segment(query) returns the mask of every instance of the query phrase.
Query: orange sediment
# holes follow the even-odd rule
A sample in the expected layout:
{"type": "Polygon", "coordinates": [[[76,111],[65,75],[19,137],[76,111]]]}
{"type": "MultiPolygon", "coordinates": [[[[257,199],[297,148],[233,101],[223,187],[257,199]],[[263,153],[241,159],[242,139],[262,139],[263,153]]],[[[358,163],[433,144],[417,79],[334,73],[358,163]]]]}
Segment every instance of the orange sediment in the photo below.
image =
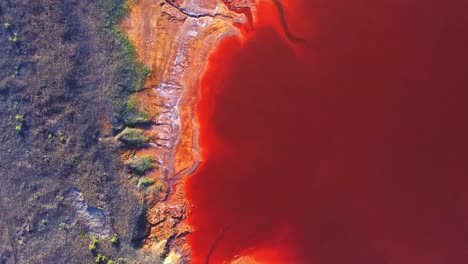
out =
{"type": "MultiPolygon", "coordinates": [[[[198,99],[200,78],[206,66],[207,57],[224,36],[238,34],[238,30],[232,24],[242,22],[242,16],[231,12],[223,5],[216,1],[206,1],[204,8],[210,8],[221,15],[191,17],[184,13],[186,9],[179,9],[167,3],[150,0],[140,0],[130,8],[129,14],[121,21],[120,26],[134,46],[139,61],[151,71],[144,85],[144,89],[131,96],[142,112],[148,113],[151,119],[149,123],[135,126],[144,131],[150,142],[147,146],[134,150],[137,156],[149,155],[155,157],[155,169],[146,173],[146,177],[156,180],[165,191],[158,191],[158,187],[152,186],[152,191],[144,193],[150,206],[148,214],[148,224],[151,230],[146,239],[143,247],[160,253],[166,252],[165,247],[169,248],[170,256],[186,260],[190,257],[188,246],[185,242],[185,236],[192,231],[184,221],[191,208],[186,198],[184,176],[192,172],[198,166],[198,125],[194,113],[194,105],[198,99]],[[165,196],[155,197],[162,192],[165,196]]],[[[193,12],[199,12],[195,8],[193,12]]]]}

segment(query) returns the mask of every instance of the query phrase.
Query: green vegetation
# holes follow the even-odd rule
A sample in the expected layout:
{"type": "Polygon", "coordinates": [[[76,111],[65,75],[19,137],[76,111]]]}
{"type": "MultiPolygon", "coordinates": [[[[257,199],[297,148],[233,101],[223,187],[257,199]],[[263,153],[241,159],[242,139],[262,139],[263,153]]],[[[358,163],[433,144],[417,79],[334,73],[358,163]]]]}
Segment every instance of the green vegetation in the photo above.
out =
{"type": "Polygon", "coordinates": [[[111,19],[110,27],[115,35],[121,42],[124,52],[129,60],[130,69],[134,74],[135,79],[133,81],[131,87],[127,87],[126,92],[131,93],[143,90],[146,79],[151,71],[149,68],[144,66],[137,58],[136,50],[128,37],[117,25],[121,18],[130,11],[131,6],[136,3],[137,0],[125,0],[124,3],[117,8],[111,11],[110,15],[111,19]]]}
{"type": "Polygon", "coordinates": [[[111,25],[113,25],[117,24],[120,19],[126,14],[130,11],[130,9],[131,5],[135,3],[138,0],[125,0],[123,4],[122,4],[115,10],[112,11],[114,12],[110,14],[112,18],[111,19],[111,25]]]}
{"type": "Polygon", "coordinates": [[[90,243],[89,246],[89,250],[93,252],[96,251],[99,241],[97,238],[93,238],[90,243]]]}
{"type": "Polygon", "coordinates": [[[95,261],[97,263],[105,263],[108,259],[107,257],[99,253],[96,258],[95,261]]]}
{"type": "Polygon", "coordinates": [[[126,262],[126,259],[122,257],[119,257],[118,260],[120,262],[126,262]]]}
{"type": "Polygon", "coordinates": [[[61,222],[61,224],[60,222],[58,226],[61,228],[65,228],[66,226],[67,225],[63,222],[61,222]]]}
{"type": "Polygon", "coordinates": [[[151,185],[155,183],[155,181],[156,180],[152,179],[146,177],[142,177],[144,178],[141,178],[138,185],[140,186],[144,186],[146,187],[151,185]]]}
{"type": "MultiPolygon", "coordinates": [[[[151,115],[148,111],[140,109],[135,100],[128,97],[132,94],[143,90],[147,78],[151,71],[148,67],[141,63],[138,59],[136,50],[129,38],[118,26],[118,22],[131,10],[131,6],[139,0],[124,0],[122,4],[118,5],[110,5],[108,9],[109,20],[108,27],[113,32],[116,37],[117,43],[122,49],[120,54],[117,55],[126,58],[125,72],[121,72],[126,76],[125,82],[120,86],[123,92],[116,96],[112,96],[113,105],[120,116],[120,118],[126,126],[134,126],[151,122],[151,115]]],[[[121,141],[131,147],[138,147],[145,144],[149,141],[142,133],[133,139],[128,140],[124,137],[120,137],[121,141]]]]}
{"type": "Polygon", "coordinates": [[[117,25],[112,26],[112,30],[117,37],[122,41],[123,47],[126,54],[131,60],[132,71],[134,71],[136,75],[134,86],[128,88],[127,92],[131,93],[136,92],[143,90],[145,81],[151,71],[148,67],[144,66],[141,62],[138,61],[136,51],[130,40],[122,31],[117,25]]]}
{"type": "Polygon", "coordinates": [[[128,146],[133,147],[139,147],[149,142],[149,140],[145,135],[143,131],[139,129],[129,128],[125,128],[117,137],[118,141],[119,140],[128,146]]]}
{"type": "Polygon", "coordinates": [[[153,158],[150,156],[134,156],[128,163],[129,169],[134,173],[138,175],[142,175],[147,171],[153,169],[153,158]]]}
{"type": "Polygon", "coordinates": [[[128,102],[124,110],[123,111],[122,116],[125,124],[128,125],[132,125],[149,123],[151,120],[150,113],[146,111],[141,111],[137,105],[135,98],[131,98],[128,102]]]}
{"type": "Polygon", "coordinates": [[[135,176],[133,178],[132,176],[131,182],[132,184],[137,185],[138,185],[139,179],[139,177],[135,176]]]}
{"type": "Polygon", "coordinates": [[[119,236],[116,234],[114,234],[109,241],[110,243],[115,245],[119,243],[119,236]]]}
{"type": "Polygon", "coordinates": [[[13,37],[9,37],[9,41],[13,42],[14,43],[18,42],[19,40],[18,35],[19,34],[15,33],[14,32],[13,37]]]}
{"type": "Polygon", "coordinates": [[[5,29],[9,29],[11,26],[11,24],[7,22],[6,22],[3,24],[5,29]]]}
{"type": "Polygon", "coordinates": [[[24,115],[22,114],[18,114],[15,116],[15,120],[18,122],[15,127],[15,130],[19,132],[23,131],[24,125],[23,127],[24,121],[24,115]]]}
{"type": "Polygon", "coordinates": [[[59,141],[62,143],[66,143],[67,139],[67,138],[63,132],[61,131],[58,132],[59,137],[59,141]]]}
{"type": "Polygon", "coordinates": [[[106,263],[109,264],[113,264],[116,263],[112,260],[110,260],[106,263]]]}

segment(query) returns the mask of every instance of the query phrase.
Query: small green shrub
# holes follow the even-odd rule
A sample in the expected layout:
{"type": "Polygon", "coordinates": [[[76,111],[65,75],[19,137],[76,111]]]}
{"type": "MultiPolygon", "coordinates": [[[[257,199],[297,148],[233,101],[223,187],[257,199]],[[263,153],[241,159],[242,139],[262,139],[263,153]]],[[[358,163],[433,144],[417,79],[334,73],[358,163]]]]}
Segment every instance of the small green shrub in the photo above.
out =
{"type": "Polygon", "coordinates": [[[119,257],[118,260],[120,262],[126,262],[126,259],[122,257],[119,257]]]}
{"type": "Polygon", "coordinates": [[[20,121],[18,122],[23,122],[24,120],[24,115],[20,114],[18,114],[15,116],[15,120],[20,121]]]}
{"type": "Polygon", "coordinates": [[[59,141],[62,143],[66,143],[67,139],[67,138],[63,132],[61,131],[58,132],[59,137],[59,141]]]}
{"type": "Polygon", "coordinates": [[[153,169],[153,158],[150,156],[135,156],[128,162],[128,166],[130,170],[134,173],[138,175],[142,175],[147,171],[153,169]]]}
{"type": "Polygon", "coordinates": [[[22,124],[17,125],[15,126],[15,130],[19,132],[22,131],[23,127],[22,124]]]}
{"type": "Polygon", "coordinates": [[[96,250],[98,245],[99,241],[97,238],[93,238],[90,243],[89,246],[89,250],[93,252],[96,250]]]}
{"type": "Polygon", "coordinates": [[[67,225],[63,222],[61,222],[61,224],[60,222],[58,226],[61,228],[65,228],[66,226],[67,225]]]}
{"type": "Polygon", "coordinates": [[[97,263],[105,263],[108,259],[107,257],[99,253],[96,258],[95,261],[97,263]]]}
{"type": "Polygon", "coordinates": [[[116,263],[112,260],[110,260],[106,263],[109,264],[114,264],[116,263]]]}
{"type": "Polygon", "coordinates": [[[147,138],[142,130],[138,129],[129,128],[125,128],[117,137],[118,141],[119,140],[128,146],[133,147],[139,147],[149,142],[149,138],[147,138]]]}
{"type": "Polygon", "coordinates": [[[116,234],[114,234],[109,241],[110,243],[115,245],[119,243],[119,236],[116,234]]]}
{"type": "Polygon", "coordinates": [[[7,22],[6,22],[3,24],[5,29],[7,29],[11,27],[11,24],[7,22]]]}
{"type": "Polygon", "coordinates": [[[9,37],[9,41],[13,42],[14,43],[18,42],[19,40],[18,35],[19,34],[15,33],[14,32],[13,37],[9,37]]]}

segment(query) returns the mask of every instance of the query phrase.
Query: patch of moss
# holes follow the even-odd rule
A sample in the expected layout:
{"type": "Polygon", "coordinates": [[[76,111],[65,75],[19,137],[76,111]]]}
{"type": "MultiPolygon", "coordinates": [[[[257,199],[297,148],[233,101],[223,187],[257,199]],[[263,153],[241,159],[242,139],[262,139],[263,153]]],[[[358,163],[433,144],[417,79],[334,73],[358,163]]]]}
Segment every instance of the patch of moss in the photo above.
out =
{"type": "Polygon", "coordinates": [[[3,24],[5,29],[9,29],[11,26],[11,24],[7,22],[6,22],[3,24]]]}
{"type": "Polygon", "coordinates": [[[135,156],[128,162],[128,166],[130,170],[134,173],[138,175],[142,175],[147,171],[153,169],[153,158],[150,156],[135,156]]]}
{"type": "Polygon", "coordinates": [[[118,136],[117,134],[117,139],[119,140],[128,146],[133,147],[139,147],[149,142],[149,138],[146,137],[143,131],[139,129],[130,128],[126,127],[118,136]]]}

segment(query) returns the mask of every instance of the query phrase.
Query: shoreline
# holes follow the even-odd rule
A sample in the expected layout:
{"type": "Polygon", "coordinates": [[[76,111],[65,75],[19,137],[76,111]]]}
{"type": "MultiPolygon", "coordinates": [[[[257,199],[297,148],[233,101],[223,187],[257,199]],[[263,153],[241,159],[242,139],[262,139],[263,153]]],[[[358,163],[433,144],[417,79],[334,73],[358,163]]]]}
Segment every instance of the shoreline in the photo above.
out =
{"type": "Polygon", "coordinates": [[[222,3],[218,3],[211,11],[197,6],[188,6],[178,7],[174,5],[158,4],[151,1],[142,0],[130,8],[129,14],[121,21],[120,26],[135,47],[137,56],[143,65],[151,70],[143,90],[135,94],[137,105],[151,116],[150,124],[143,126],[136,126],[149,140],[149,144],[132,152],[135,157],[146,155],[152,157],[157,165],[144,176],[155,183],[145,189],[138,188],[144,203],[148,208],[146,229],[142,244],[142,248],[157,254],[168,262],[185,263],[190,261],[190,249],[185,238],[193,229],[185,221],[193,206],[188,202],[185,190],[185,182],[188,175],[194,174],[202,163],[199,142],[200,127],[196,114],[196,105],[201,93],[201,79],[208,66],[208,59],[223,39],[233,36],[241,36],[242,32],[236,24],[246,24],[246,15],[232,12],[222,3]]]}

